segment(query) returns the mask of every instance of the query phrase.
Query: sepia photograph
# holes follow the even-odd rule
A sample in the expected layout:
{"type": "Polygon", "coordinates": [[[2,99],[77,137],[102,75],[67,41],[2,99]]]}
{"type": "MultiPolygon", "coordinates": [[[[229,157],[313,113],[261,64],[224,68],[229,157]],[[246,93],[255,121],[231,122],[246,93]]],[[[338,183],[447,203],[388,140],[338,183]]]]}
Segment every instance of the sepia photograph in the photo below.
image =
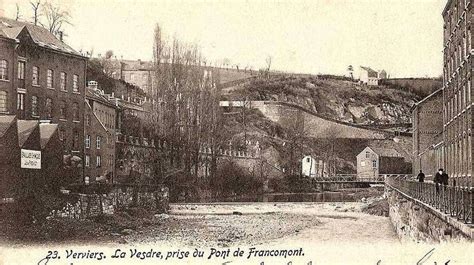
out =
{"type": "Polygon", "coordinates": [[[474,264],[474,196],[472,128],[474,115],[472,93],[473,40],[471,32],[472,0],[146,0],[0,0],[0,265],[173,264],[253,264],[257,265],[370,264],[474,264]]]}

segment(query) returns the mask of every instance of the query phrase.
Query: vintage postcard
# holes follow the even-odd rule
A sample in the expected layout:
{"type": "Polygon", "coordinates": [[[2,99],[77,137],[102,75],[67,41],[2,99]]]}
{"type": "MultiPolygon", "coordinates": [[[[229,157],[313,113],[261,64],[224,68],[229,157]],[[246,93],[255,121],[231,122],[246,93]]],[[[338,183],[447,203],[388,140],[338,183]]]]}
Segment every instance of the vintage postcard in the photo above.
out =
{"type": "Polygon", "coordinates": [[[473,45],[473,0],[174,0],[0,0],[0,265],[203,264],[305,265],[322,264],[474,264],[473,111],[472,87],[473,45]]]}

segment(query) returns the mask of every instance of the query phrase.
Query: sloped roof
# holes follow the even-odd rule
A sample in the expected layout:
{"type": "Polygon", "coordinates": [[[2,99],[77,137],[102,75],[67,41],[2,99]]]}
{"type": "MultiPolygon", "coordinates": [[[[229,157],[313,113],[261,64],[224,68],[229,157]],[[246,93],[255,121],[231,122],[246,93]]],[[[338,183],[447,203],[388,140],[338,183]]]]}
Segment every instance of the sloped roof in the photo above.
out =
{"type": "Polygon", "coordinates": [[[370,147],[375,153],[379,155],[379,157],[402,157],[402,155],[396,150],[392,148],[384,148],[370,147]]]}
{"type": "Polygon", "coordinates": [[[0,137],[4,137],[3,136],[7,131],[14,123],[15,117],[15,115],[0,115],[0,137]]]}
{"type": "Polygon", "coordinates": [[[19,146],[23,148],[23,146],[39,123],[39,121],[35,120],[18,120],[17,122],[18,134],[18,138],[19,146]]]}
{"type": "Polygon", "coordinates": [[[45,28],[28,23],[14,20],[4,17],[0,17],[0,30],[5,35],[12,39],[16,39],[21,31],[26,28],[35,43],[40,46],[59,51],[75,55],[82,56],[82,55],[63,42],[58,39],[55,35],[51,33],[45,28]]]}
{"type": "Polygon", "coordinates": [[[41,149],[44,149],[50,140],[53,135],[56,131],[58,127],[58,125],[56,124],[49,124],[41,123],[43,124],[39,124],[40,134],[40,141],[41,149]]]}
{"type": "Polygon", "coordinates": [[[94,90],[93,88],[87,87],[86,90],[86,98],[94,100],[102,103],[108,106],[115,107],[115,105],[111,102],[109,101],[108,97],[102,94],[101,93],[99,90],[94,90]]]}
{"type": "Polygon", "coordinates": [[[369,77],[378,77],[378,72],[374,70],[369,67],[360,66],[361,69],[367,71],[369,77]]]}

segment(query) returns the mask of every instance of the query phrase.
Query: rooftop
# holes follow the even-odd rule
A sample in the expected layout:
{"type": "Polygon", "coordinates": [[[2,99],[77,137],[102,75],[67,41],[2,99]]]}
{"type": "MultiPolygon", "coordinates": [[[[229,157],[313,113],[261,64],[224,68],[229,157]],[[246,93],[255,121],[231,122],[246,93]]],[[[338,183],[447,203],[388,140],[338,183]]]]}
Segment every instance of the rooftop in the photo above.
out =
{"type": "Polygon", "coordinates": [[[21,32],[26,29],[34,42],[39,46],[62,52],[79,56],[83,56],[78,52],[76,51],[59,39],[45,28],[25,22],[15,20],[3,17],[0,17],[0,36],[2,36],[11,39],[17,39],[21,32]]]}

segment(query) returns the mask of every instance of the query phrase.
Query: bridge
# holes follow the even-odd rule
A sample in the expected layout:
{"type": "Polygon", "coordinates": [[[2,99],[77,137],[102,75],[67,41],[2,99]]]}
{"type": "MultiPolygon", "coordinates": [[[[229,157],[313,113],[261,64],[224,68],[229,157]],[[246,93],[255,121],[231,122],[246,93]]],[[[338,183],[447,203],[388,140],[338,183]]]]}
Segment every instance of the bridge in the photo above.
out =
{"type": "Polygon", "coordinates": [[[358,184],[384,184],[387,177],[397,177],[405,175],[393,174],[381,174],[377,176],[373,177],[358,176],[355,174],[338,174],[338,175],[327,177],[322,177],[320,176],[312,178],[312,182],[316,184],[324,184],[328,183],[341,184],[347,184],[351,183],[358,184]]]}

